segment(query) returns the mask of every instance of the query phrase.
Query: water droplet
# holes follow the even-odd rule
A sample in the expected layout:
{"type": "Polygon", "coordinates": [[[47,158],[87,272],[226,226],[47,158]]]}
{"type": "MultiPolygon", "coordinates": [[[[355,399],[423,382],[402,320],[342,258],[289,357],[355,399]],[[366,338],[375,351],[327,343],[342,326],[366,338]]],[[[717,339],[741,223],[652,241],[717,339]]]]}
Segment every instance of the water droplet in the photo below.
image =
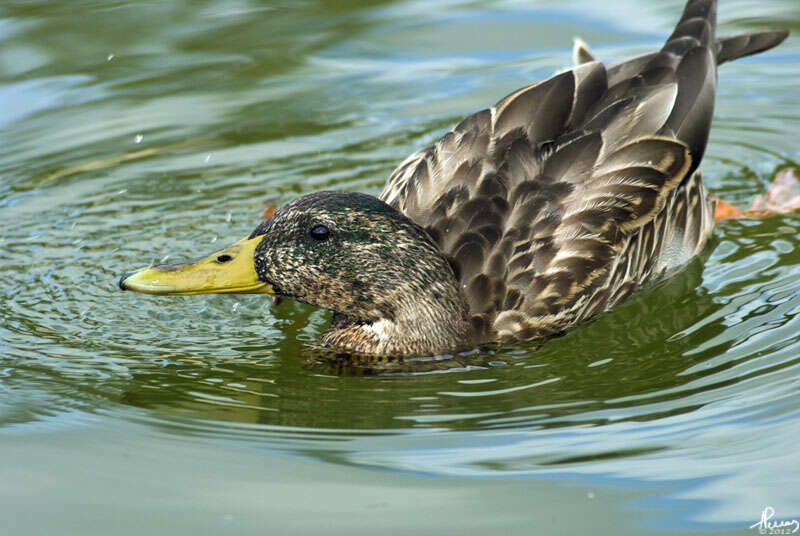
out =
{"type": "Polygon", "coordinates": [[[239,307],[239,302],[236,302],[232,307],[232,312],[235,313],[236,313],[239,307]]]}
{"type": "Polygon", "coordinates": [[[111,53],[107,55],[107,61],[111,61],[115,58],[115,54],[111,53]]]}
{"type": "Polygon", "coordinates": [[[165,255],[160,261],[161,264],[166,263],[167,260],[169,259],[170,255],[165,255]]]}
{"type": "Polygon", "coordinates": [[[208,154],[205,158],[205,163],[209,163],[211,159],[212,155],[210,154],[208,154]]]}
{"type": "Polygon", "coordinates": [[[143,140],[143,135],[141,134],[137,134],[135,137],[135,143],[138,144],[142,142],[143,140]]]}
{"type": "Polygon", "coordinates": [[[216,236],[212,238],[211,243],[213,243],[217,241],[218,240],[218,236],[217,238],[216,236]]]}
{"type": "Polygon", "coordinates": [[[590,499],[590,500],[595,498],[595,493],[593,491],[589,491],[587,494],[587,498],[590,499]]]}
{"type": "Polygon", "coordinates": [[[228,212],[226,216],[226,222],[231,222],[232,220],[232,213],[230,212],[228,212]]]}

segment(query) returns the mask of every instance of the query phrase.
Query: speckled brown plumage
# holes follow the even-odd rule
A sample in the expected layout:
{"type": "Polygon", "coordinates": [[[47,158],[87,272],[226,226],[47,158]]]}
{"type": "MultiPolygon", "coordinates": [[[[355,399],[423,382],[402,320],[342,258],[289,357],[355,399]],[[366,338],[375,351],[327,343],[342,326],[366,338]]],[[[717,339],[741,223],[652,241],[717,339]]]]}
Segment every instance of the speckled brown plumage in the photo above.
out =
{"type": "Polygon", "coordinates": [[[263,280],[271,283],[276,293],[336,312],[331,328],[323,337],[322,343],[353,352],[402,355],[427,353],[432,348],[451,348],[471,340],[466,305],[452,267],[420,226],[374,197],[359,193],[319,192],[298,198],[281,208],[251,234],[263,237],[255,251],[256,271],[263,280]],[[308,230],[321,225],[330,232],[325,240],[315,239],[308,230]]]}

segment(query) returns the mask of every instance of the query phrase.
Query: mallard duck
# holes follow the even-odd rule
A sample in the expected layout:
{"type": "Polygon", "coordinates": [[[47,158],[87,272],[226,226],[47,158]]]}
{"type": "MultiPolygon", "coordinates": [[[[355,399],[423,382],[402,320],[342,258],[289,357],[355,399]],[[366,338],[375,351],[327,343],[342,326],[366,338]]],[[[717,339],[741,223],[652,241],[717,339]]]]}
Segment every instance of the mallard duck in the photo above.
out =
{"type": "Polygon", "coordinates": [[[579,65],[513,92],[492,107],[469,116],[432,145],[410,156],[394,171],[378,197],[352,192],[321,191],[288,202],[245,238],[202,259],[176,264],[150,266],[120,277],[120,288],[152,294],[265,293],[296,299],[334,312],[331,327],[320,339],[323,345],[354,354],[414,356],[450,353],[486,344],[522,341],[551,335],[616,305],[657,274],[681,266],[703,249],[714,227],[714,206],[697,171],[706,147],[714,106],[718,64],[779,45],[789,32],[770,30],[716,40],[716,0],[689,0],[678,25],[661,50],[606,67],[581,46],[576,54],[579,65]]]}

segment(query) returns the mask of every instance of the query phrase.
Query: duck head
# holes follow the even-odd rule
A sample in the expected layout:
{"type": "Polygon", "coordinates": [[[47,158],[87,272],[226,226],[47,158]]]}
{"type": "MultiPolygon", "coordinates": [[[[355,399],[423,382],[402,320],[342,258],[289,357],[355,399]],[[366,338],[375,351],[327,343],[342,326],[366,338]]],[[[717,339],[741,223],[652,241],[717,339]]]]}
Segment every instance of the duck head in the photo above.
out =
{"type": "Polygon", "coordinates": [[[436,354],[466,346],[469,336],[467,307],[451,265],[424,229],[379,199],[361,193],[319,192],[296,199],[281,208],[271,218],[263,222],[246,238],[208,256],[183,263],[151,266],[124,275],[119,281],[120,288],[149,294],[264,293],[279,295],[334,311],[333,327],[321,337],[324,344],[353,353],[400,355],[436,354]]]}

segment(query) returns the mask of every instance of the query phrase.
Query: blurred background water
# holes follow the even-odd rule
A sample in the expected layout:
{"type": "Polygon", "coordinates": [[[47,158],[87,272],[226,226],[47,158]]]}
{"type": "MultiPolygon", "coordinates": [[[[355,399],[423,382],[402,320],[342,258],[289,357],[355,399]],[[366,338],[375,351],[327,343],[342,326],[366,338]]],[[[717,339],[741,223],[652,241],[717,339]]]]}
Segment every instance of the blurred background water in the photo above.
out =
{"type": "MultiPolygon", "coordinates": [[[[138,265],[204,254],[248,233],[257,224],[266,199],[280,204],[321,187],[377,193],[394,166],[456,122],[526,83],[548,76],[570,62],[571,37],[581,35],[601,59],[612,61],[659,47],[681,13],[683,0],[606,2],[537,0],[257,1],[251,0],[143,1],[5,1],[0,4],[0,475],[0,522],[4,534],[314,534],[464,534],[497,530],[521,534],[746,534],[767,505],[776,508],[776,519],[800,518],[800,328],[800,220],[794,215],[724,224],[706,253],[681,274],[648,288],[616,310],[546,342],[468,356],[446,365],[384,371],[334,361],[308,347],[327,327],[330,314],[289,301],[274,307],[259,296],[160,298],[118,292],[116,276],[138,265]]],[[[716,118],[703,168],[707,184],[726,199],[743,205],[762,192],[777,170],[800,160],[800,4],[795,0],[720,0],[720,34],[777,26],[795,30],[795,37],[774,51],[721,68],[716,118]]]]}

